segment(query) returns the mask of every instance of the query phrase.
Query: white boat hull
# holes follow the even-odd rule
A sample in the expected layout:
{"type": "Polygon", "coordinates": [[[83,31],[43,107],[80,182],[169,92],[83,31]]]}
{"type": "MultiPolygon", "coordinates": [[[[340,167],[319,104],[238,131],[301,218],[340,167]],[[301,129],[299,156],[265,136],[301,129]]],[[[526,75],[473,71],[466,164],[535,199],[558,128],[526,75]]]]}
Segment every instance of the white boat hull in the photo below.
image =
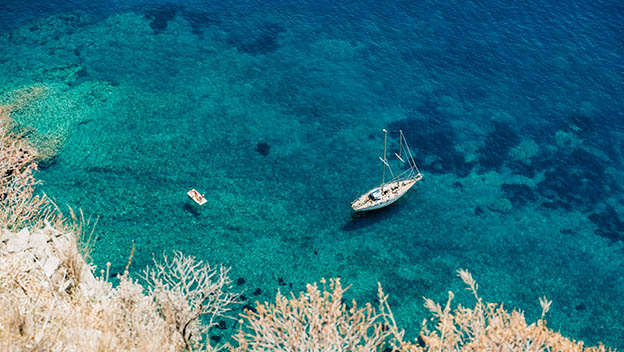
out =
{"type": "Polygon", "coordinates": [[[356,199],[356,200],[350,204],[355,212],[369,211],[379,209],[391,205],[403,196],[407,191],[413,187],[415,183],[421,179],[422,175],[418,174],[415,178],[401,181],[388,183],[383,186],[383,193],[380,187],[373,188],[356,199]]]}

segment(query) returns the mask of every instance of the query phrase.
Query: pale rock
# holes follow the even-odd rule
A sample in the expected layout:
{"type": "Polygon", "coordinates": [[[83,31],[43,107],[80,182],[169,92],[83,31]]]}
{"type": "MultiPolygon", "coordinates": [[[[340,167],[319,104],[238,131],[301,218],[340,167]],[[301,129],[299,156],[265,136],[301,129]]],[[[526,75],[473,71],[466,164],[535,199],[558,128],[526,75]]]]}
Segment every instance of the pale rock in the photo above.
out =
{"type": "Polygon", "coordinates": [[[84,261],[82,257],[80,257],[80,260],[84,262],[83,263],[81,270],[79,279],[81,283],[85,283],[86,285],[91,286],[96,284],[96,280],[93,274],[91,267],[85,262],[84,261]]]}
{"type": "Polygon", "coordinates": [[[28,232],[25,233],[27,234],[22,234],[23,230],[22,232],[21,230],[17,237],[12,238],[7,241],[7,251],[11,253],[14,252],[18,252],[27,249],[27,247],[29,239],[28,232]]]}
{"type": "Polygon", "coordinates": [[[68,237],[67,235],[63,235],[59,237],[51,237],[54,244],[54,246],[59,253],[63,253],[67,252],[71,245],[71,241],[68,237]]]}
{"type": "Polygon", "coordinates": [[[36,260],[42,263],[44,263],[50,255],[49,254],[50,250],[46,243],[44,246],[34,246],[31,250],[32,253],[36,260]]]}
{"type": "Polygon", "coordinates": [[[39,280],[39,286],[45,290],[49,290],[50,288],[50,284],[49,280],[39,280]]]}
{"type": "Polygon", "coordinates": [[[48,245],[47,242],[49,238],[49,236],[45,234],[38,232],[36,232],[31,234],[29,241],[29,247],[32,247],[34,250],[36,252],[41,249],[48,245]]]}
{"type": "Polygon", "coordinates": [[[29,236],[29,232],[28,228],[24,228],[18,232],[17,236],[20,237],[27,237],[29,236]]]}
{"type": "Polygon", "coordinates": [[[45,247],[38,249],[38,251],[34,254],[37,256],[38,260],[41,264],[46,263],[49,258],[55,258],[57,257],[53,250],[50,246],[45,246],[45,247]]]}
{"type": "Polygon", "coordinates": [[[27,227],[24,227],[24,228],[20,230],[21,231],[17,233],[17,237],[28,237],[30,234],[30,232],[27,227]]]}
{"type": "Polygon", "coordinates": [[[35,266],[34,263],[34,259],[32,254],[28,251],[18,251],[20,252],[16,252],[12,255],[17,258],[20,263],[25,271],[29,271],[30,270],[35,266]]]}
{"type": "Polygon", "coordinates": [[[60,260],[53,256],[49,256],[51,257],[48,257],[45,263],[42,267],[43,270],[46,275],[50,278],[52,277],[59,266],[60,264],[60,260]]]}
{"type": "Polygon", "coordinates": [[[12,232],[5,229],[0,234],[0,242],[6,242],[9,240],[17,237],[17,234],[12,232]]]}

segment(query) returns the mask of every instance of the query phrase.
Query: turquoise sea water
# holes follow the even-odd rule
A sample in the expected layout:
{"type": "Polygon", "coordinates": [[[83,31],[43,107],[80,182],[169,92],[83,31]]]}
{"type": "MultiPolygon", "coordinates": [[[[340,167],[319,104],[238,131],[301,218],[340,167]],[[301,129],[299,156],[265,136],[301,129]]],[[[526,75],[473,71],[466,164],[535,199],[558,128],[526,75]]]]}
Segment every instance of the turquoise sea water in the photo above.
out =
{"type": "Polygon", "coordinates": [[[0,0],[0,104],[16,100],[15,90],[36,87],[39,94],[13,115],[18,122],[65,141],[56,158],[39,171],[43,191],[57,200],[99,218],[94,262],[100,269],[110,260],[113,272],[123,271],[134,240],[136,248],[131,270],[136,273],[165,251],[180,250],[209,262],[229,265],[236,290],[244,290],[248,302],[272,300],[277,290],[297,292],[321,278],[340,276],[358,301],[375,301],[377,280],[383,284],[400,325],[414,338],[426,316],[422,296],[445,302],[448,289],[458,294],[458,302],[471,303],[454,271],[463,267],[474,273],[484,299],[523,309],[529,321],[539,317],[539,296],[553,299],[548,325],[567,336],[624,349],[624,199],[622,195],[624,134],[624,6],[618,1],[581,2],[532,0],[521,4],[502,1],[421,1],[199,2],[117,1],[107,5],[63,0],[19,4],[0,0]],[[360,193],[378,184],[383,140],[382,128],[404,129],[425,180],[389,209],[354,217],[348,204],[360,193]],[[206,194],[209,202],[200,210],[190,205],[185,192],[192,187],[206,194]]]}

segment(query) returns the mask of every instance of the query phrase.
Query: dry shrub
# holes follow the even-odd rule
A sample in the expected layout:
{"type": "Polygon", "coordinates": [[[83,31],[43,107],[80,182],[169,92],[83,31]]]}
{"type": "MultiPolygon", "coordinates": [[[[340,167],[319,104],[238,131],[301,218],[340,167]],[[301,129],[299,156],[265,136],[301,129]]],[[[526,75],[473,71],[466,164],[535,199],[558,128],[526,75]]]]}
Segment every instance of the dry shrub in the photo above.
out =
{"type": "MultiPolygon", "coordinates": [[[[162,264],[154,260],[154,267],[145,269],[142,276],[148,285],[149,295],[153,298],[159,313],[168,323],[173,325],[184,342],[184,346],[188,351],[199,350],[214,350],[209,345],[210,341],[208,335],[209,330],[216,325],[215,318],[220,317],[226,317],[226,313],[230,310],[229,304],[237,302],[237,295],[226,291],[227,288],[231,288],[231,281],[228,276],[229,269],[222,266],[214,267],[197,260],[191,256],[184,256],[180,251],[175,251],[172,259],[165,255],[162,264]]],[[[221,349],[220,345],[214,349],[221,349]]]]}
{"type": "Polygon", "coordinates": [[[392,315],[387,308],[387,298],[379,286],[379,298],[380,302],[379,313],[369,302],[360,309],[354,299],[350,308],[342,302],[344,292],[349,288],[343,288],[339,279],[331,279],[327,291],[326,280],[321,280],[323,287],[322,293],[316,285],[307,284],[307,291],[296,297],[292,294],[290,299],[284,296],[278,291],[275,303],[257,303],[257,312],[246,310],[243,316],[247,324],[247,330],[241,329],[235,337],[239,345],[236,351],[379,351],[392,346],[396,339],[401,337],[393,323],[392,315]]]}
{"type": "Polygon", "coordinates": [[[49,200],[45,195],[35,195],[35,186],[41,182],[34,178],[33,174],[37,167],[36,161],[39,155],[22,135],[15,134],[12,130],[12,121],[6,113],[0,117],[0,222],[11,229],[19,229],[25,227],[44,227],[45,220],[62,228],[64,223],[63,219],[54,203],[49,200]]]}
{"type": "Polygon", "coordinates": [[[417,351],[507,351],[593,351],[597,352],[608,351],[603,345],[596,347],[584,347],[583,342],[578,342],[569,339],[546,327],[545,315],[549,310],[551,302],[544,298],[540,299],[542,310],[541,318],[534,323],[528,325],[521,310],[513,309],[510,313],[504,309],[502,304],[492,303],[484,303],[477,293],[478,286],[468,271],[461,270],[457,272],[477,300],[473,309],[460,306],[451,311],[451,303],[454,297],[453,293],[449,291],[449,298],[443,309],[440,304],[425,298],[425,306],[433,315],[437,322],[434,330],[429,332],[425,319],[421,333],[421,338],[426,345],[423,349],[413,345],[405,345],[403,349],[417,351]]]}
{"type": "Polygon", "coordinates": [[[36,228],[43,228],[47,222],[63,232],[72,231],[79,236],[85,224],[81,227],[79,222],[84,220],[84,216],[81,212],[82,219],[77,218],[70,207],[70,218],[64,217],[55,203],[44,194],[36,194],[36,186],[42,182],[34,178],[34,172],[38,169],[37,163],[44,158],[49,158],[55,155],[62,142],[57,139],[49,138],[16,126],[9,114],[39,95],[40,88],[20,93],[17,102],[9,106],[0,106],[0,223],[12,230],[18,230],[25,227],[36,228]],[[44,147],[49,144],[49,149],[43,148],[44,155],[30,143],[33,137],[39,139],[44,147]],[[32,137],[27,139],[26,134],[32,137]]]}
{"type": "Polygon", "coordinates": [[[179,345],[165,321],[158,316],[153,300],[143,293],[143,288],[135,282],[124,277],[117,288],[112,288],[110,283],[100,280],[91,289],[95,290],[93,297],[80,294],[70,295],[50,281],[36,262],[18,255],[5,255],[0,258],[0,351],[22,351],[27,350],[50,351],[171,351],[180,350],[179,345]]]}
{"type": "Polygon", "coordinates": [[[70,311],[56,292],[49,287],[50,283],[48,278],[35,262],[24,256],[25,255],[0,255],[0,350],[6,351],[35,350],[42,350],[53,345],[63,325],[65,313],[70,311]]]}
{"type": "Polygon", "coordinates": [[[486,303],[477,295],[477,285],[469,272],[460,269],[459,274],[477,301],[473,309],[457,306],[453,311],[451,305],[454,295],[449,291],[449,299],[444,307],[425,298],[425,307],[429,309],[437,323],[431,332],[427,326],[427,320],[423,321],[420,337],[414,342],[403,342],[403,331],[398,329],[382,289],[379,284],[379,314],[368,303],[361,309],[353,301],[353,307],[348,308],[341,302],[344,291],[338,279],[330,280],[330,290],[319,291],[316,284],[307,286],[307,292],[288,298],[278,292],[275,303],[257,303],[257,312],[247,310],[242,316],[241,324],[248,324],[235,337],[240,346],[231,349],[236,352],[249,351],[390,351],[410,352],[493,351],[528,351],[532,352],[577,351],[605,352],[610,350],[601,345],[597,347],[584,347],[583,342],[577,342],[547,328],[544,318],[552,303],[545,298],[541,299],[542,317],[535,323],[527,324],[522,312],[515,309],[510,313],[503,308],[502,304],[486,303]]]}
{"type": "Polygon", "coordinates": [[[67,232],[71,232],[75,238],[75,246],[83,262],[87,263],[88,265],[92,264],[91,254],[95,246],[96,241],[95,232],[99,218],[92,219],[91,217],[86,218],[81,208],[79,209],[78,214],[70,207],[68,205],[69,213],[69,217],[70,221],[65,222],[65,227],[67,232]]]}
{"type": "MultiPolygon", "coordinates": [[[[64,263],[82,259],[74,246],[74,251],[62,251],[55,254],[65,257],[52,278],[47,276],[41,263],[28,251],[9,253],[3,252],[0,242],[0,351],[22,351],[27,350],[50,351],[216,351],[220,346],[214,347],[194,336],[181,334],[180,322],[191,322],[193,332],[207,332],[211,325],[198,318],[205,313],[210,317],[221,316],[225,313],[233,295],[223,292],[228,281],[226,268],[209,277],[197,273],[214,273],[205,264],[186,266],[194,259],[180,254],[174,265],[162,266],[146,270],[171,279],[170,286],[153,288],[148,292],[126,272],[120,278],[119,284],[114,287],[108,280],[108,272],[97,279],[83,280],[64,263]],[[193,286],[188,295],[177,288],[193,286]],[[71,291],[67,289],[69,281],[73,283],[71,291]],[[163,297],[171,301],[164,304],[163,297]],[[189,342],[196,342],[189,346],[189,342]]],[[[52,242],[57,243],[68,234],[57,234],[52,242]]],[[[45,231],[57,231],[50,227],[45,231]]]]}
{"type": "Polygon", "coordinates": [[[95,332],[96,340],[85,338],[81,339],[84,345],[92,344],[91,348],[81,348],[80,350],[91,351],[95,350],[118,351],[181,351],[183,346],[182,340],[175,333],[174,328],[158,314],[156,305],[152,297],[145,294],[144,288],[135,280],[131,279],[128,275],[123,275],[118,286],[113,288],[109,282],[100,280],[101,289],[88,299],[80,296],[80,304],[84,306],[84,319],[85,325],[81,329],[95,332]]]}

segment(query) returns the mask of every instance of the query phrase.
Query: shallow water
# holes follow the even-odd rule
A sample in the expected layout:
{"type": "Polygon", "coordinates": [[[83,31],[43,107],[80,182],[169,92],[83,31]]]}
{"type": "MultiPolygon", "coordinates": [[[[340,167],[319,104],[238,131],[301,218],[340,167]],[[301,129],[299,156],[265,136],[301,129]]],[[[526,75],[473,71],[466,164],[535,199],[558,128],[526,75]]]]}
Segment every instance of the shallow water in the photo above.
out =
{"type": "Polygon", "coordinates": [[[461,302],[471,303],[454,271],[463,267],[473,272],[485,299],[524,309],[530,321],[540,314],[538,297],[546,296],[554,301],[547,319],[552,328],[577,339],[624,349],[624,216],[622,180],[624,45],[622,41],[624,8],[619,2],[580,3],[532,1],[514,6],[501,1],[345,2],[173,2],[119,1],[110,6],[57,0],[43,3],[0,4],[0,103],[15,100],[14,90],[35,86],[42,92],[13,115],[17,121],[65,141],[55,161],[40,171],[44,193],[99,218],[94,262],[101,268],[110,260],[114,272],[123,271],[134,240],[136,249],[131,269],[136,273],[165,251],[181,250],[207,261],[232,266],[231,276],[250,301],[271,300],[278,289],[298,291],[323,277],[340,276],[358,301],[374,301],[379,280],[389,294],[396,317],[412,338],[426,316],[422,296],[443,301],[451,288],[461,302]],[[425,180],[389,209],[353,217],[348,202],[380,181],[378,157],[383,151],[383,128],[404,129],[425,180]],[[201,210],[190,205],[185,193],[192,187],[206,194],[208,202],[201,210]]]}

